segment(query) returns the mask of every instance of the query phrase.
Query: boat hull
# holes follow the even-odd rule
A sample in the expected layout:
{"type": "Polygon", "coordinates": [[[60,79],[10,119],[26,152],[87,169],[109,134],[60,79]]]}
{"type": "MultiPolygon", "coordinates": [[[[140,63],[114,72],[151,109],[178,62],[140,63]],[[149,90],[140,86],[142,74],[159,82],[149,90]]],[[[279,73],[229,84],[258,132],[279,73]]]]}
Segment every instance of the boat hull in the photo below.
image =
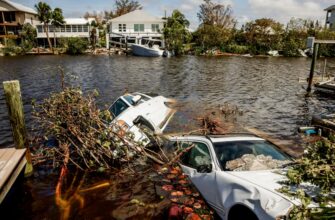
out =
{"type": "Polygon", "coordinates": [[[157,57],[162,56],[164,51],[159,49],[155,49],[146,47],[147,46],[134,44],[132,46],[132,51],[133,55],[137,56],[152,57],[157,57]]]}

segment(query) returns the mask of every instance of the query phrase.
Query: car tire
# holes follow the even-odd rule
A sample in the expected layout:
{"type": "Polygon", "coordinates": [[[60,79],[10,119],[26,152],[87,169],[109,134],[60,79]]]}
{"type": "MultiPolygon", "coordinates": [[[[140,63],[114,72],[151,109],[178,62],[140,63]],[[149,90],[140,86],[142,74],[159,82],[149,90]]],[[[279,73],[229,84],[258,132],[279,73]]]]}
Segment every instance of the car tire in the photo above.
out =
{"type": "Polygon", "coordinates": [[[254,212],[245,206],[241,205],[236,205],[230,209],[228,216],[228,220],[258,220],[258,217],[256,216],[254,212]]]}

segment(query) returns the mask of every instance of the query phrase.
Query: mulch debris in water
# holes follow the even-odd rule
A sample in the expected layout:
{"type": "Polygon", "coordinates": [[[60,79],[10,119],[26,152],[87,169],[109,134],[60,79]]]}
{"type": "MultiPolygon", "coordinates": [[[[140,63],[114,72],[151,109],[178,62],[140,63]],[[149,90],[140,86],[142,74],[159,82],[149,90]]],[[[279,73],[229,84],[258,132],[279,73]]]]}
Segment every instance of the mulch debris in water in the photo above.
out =
{"type": "Polygon", "coordinates": [[[163,168],[158,172],[161,177],[161,181],[156,184],[156,191],[159,196],[163,199],[168,200],[171,202],[168,215],[168,219],[177,219],[198,220],[202,219],[206,220],[213,219],[213,212],[208,206],[203,199],[200,194],[194,187],[189,180],[185,174],[183,174],[180,167],[176,165],[171,165],[173,166],[163,168]]]}

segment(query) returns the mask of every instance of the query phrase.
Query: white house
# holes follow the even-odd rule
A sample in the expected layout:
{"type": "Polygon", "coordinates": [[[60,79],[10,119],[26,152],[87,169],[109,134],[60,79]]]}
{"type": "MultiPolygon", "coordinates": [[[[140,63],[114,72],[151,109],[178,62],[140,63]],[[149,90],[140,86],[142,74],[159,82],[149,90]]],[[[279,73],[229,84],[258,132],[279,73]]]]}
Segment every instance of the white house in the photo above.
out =
{"type": "Polygon", "coordinates": [[[29,24],[34,25],[39,24],[36,11],[33,9],[17,3],[11,1],[5,0],[0,0],[0,39],[4,38],[5,39],[9,38],[16,39],[20,37],[20,33],[22,28],[22,25],[26,23],[31,23],[29,24]]]}
{"type": "MultiPolygon", "coordinates": [[[[53,25],[49,25],[49,36],[51,39],[56,38],[63,38],[76,37],[85,38],[89,39],[90,35],[91,27],[91,22],[95,19],[93,18],[87,18],[89,19],[81,18],[64,18],[65,24],[60,27],[54,27],[53,25]]],[[[45,41],[46,37],[47,39],[46,34],[43,28],[43,24],[40,24],[36,26],[37,30],[37,38],[41,41],[45,41]]]]}
{"type": "MultiPolygon", "coordinates": [[[[162,34],[162,30],[164,26],[165,21],[161,18],[150,15],[142,10],[136,10],[131,12],[113,19],[109,20],[109,36],[107,36],[107,42],[114,43],[121,43],[125,41],[125,37],[129,43],[141,43],[140,39],[155,39],[162,40],[163,36],[162,34]]],[[[107,48],[109,47],[109,43],[107,43],[107,48]]]]}
{"type": "Polygon", "coordinates": [[[335,30],[335,5],[333,5],[325,9],[326,13],[327,13],[326,16],[326,22],[325,27],[331,29],[335,30]]]}

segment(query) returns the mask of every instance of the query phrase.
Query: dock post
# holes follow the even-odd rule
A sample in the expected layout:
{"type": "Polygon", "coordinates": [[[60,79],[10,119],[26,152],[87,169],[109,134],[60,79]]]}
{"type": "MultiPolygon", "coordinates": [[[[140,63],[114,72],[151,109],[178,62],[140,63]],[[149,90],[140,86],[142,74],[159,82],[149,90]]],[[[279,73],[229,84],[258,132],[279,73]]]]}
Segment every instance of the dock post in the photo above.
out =
{"type": "Polygon", "coordinates": [[[313,56],[311,66],[309,78],[307,90],[308,93],[309,91],[310,93],[311,89],[314,75],[315,65],[318,53],[319,45],[318,43],[315,43],[313,47],[313,56]]]}
{"type": "Polygon", "coordinates": [[[14,142],[17,149],[27,148],[26,155],[27,159],[27,163],[25,171],[25,176],[32,174],[33,170],[29,148],[27,142],[27,135],[24,118],[24,114],[22,101],[21,94],[20,85],[18,80],[12,81],[3,81],[4,93],[8,109],[9,117],[12,129],[14,142]]]}
{"type": "Polygon", "coordinates": [[[126,36],[125,40],[125,44],[126,50],[125,51],[127,56],[128,54],[128,36],[126,36]]]}

